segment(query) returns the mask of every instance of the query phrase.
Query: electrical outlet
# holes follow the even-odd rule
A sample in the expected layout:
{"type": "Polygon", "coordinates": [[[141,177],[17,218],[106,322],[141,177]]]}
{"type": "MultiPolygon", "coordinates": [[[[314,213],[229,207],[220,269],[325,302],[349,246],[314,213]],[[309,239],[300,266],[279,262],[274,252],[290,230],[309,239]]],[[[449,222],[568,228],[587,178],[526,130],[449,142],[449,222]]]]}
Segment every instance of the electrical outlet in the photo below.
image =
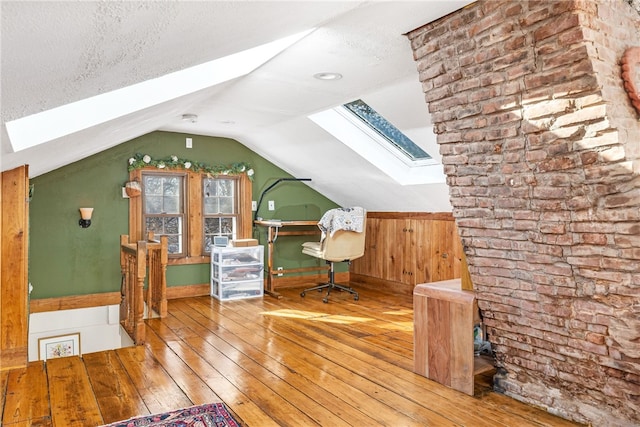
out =
{"type": "Polygon", "coordinates": [[[283,269],[283,267],[279,267],[276,269],[280,272],[276,275],[280,277],[283,276],[283,273],[279,271],[282,271],[283,269]]]}
{"type": "Polygon", "coordinates": [[[268,210],[270,211],[274,211],[275,209],[275,202],[273,200],[269,200],[271,201],[268,201],[268,210]]]}
{"type": "Polygon", "coordinates": [[[192,138],[186,138],[186,148],[192,148],[192,138]]]}
{"type": "Polygon", "coordinates": [[[256,201],[252,201],[252,209],[251,207],[252,211],[256,212],[255,211],[257,210],[257,203],[256,201]]]}

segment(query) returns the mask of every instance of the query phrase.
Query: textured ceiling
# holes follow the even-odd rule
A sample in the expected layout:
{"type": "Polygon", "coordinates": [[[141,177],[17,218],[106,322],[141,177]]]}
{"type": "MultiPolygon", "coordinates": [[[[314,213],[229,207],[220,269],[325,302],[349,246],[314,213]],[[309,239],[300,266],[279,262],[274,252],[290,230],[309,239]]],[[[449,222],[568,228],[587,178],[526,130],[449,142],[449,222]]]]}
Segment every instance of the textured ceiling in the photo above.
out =
{"type": "Polygon", "coordinates": [[[436,157],[438,153],[408,40],[402,34],[464,6],[469,1],[305,1],[93,2],[1,1],[1,120],[6,122],[191,67],[312,28],[309,35],[246,76],[147,108],[14,154],[4,125],[2,129],[2,171],[26,163],[34,177],[157,129],[234,138],[293,175],[314,178],[309,185],[342,205],[361,205],[370,210],[425,211],[450,210],[445,184],[401,186],[313,123],[306,116],[361,97],[436,157]],[[338,71],[344,78],[330,82],[313,79],[313,73],[338,71]],[[198,113],[198,123],[186,123],[180,120],[182,113],[198,113]]]}

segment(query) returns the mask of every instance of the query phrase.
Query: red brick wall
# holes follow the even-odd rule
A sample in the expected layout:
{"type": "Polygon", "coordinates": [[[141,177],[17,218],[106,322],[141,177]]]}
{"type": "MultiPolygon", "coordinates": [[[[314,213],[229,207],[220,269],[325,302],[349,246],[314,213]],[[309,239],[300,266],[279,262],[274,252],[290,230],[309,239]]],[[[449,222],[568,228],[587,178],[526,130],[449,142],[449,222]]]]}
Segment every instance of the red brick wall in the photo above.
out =
{"type": "Polygon", "coordinates": [[[620,58],[627,47],[640,45],[640,14],[624,0],[576,1],[481,1],[408,34],[443,157],[455,217],[461,234],[470,270],[500,369],[494,380],[497,389],[515,398],[538,405],[567,418],[596,425],[636,425],[640,423],[640,120],[624,91],[620,74],[620,58]]]}

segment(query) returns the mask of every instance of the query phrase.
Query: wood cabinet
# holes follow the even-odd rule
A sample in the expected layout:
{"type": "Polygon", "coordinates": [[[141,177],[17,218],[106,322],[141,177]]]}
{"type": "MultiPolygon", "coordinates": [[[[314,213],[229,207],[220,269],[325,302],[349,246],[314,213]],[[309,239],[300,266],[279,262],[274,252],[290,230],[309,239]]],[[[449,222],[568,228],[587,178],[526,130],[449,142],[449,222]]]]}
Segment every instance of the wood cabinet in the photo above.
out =
{"type": "Polygon", "coordinates": [[[455,223],[451,214],[441,213],[434,214],[424,213],[383,213],[369,212],[367,218],[367,232],[364,256],[353,261],[350,270],[352,281],[371,284],[392,286],[396,292],[412,293],[414,285],[461,277],[462,248],[455,223]]]}

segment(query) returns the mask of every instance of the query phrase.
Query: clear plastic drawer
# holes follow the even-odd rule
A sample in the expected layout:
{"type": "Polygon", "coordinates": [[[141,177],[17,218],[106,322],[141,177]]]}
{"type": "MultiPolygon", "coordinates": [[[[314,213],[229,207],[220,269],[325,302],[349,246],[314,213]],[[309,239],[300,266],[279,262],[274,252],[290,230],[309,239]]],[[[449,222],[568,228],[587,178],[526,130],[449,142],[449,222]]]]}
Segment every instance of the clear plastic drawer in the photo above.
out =
{"type": "Polygon", "coordinates": [[[263,276],[263,268],[262,264],[249,264],[245,265],[232,266],[218,265],[214,265],[212,272],[212,278],[223,282],[252,280],[261,279],[263,276]]]}
{"type": "Polygon", "coordinates": [[[244,247],[232,247],[218,248],[214,247],[212,251],[212,263],[223,265],[231,265],[254,264],[263,262],[263,246],[244,247]]]}
{"type": "Polygon", "coordinates": [[[263,281],[259,280],[239,282],[224,283],[216,280],[211,280],[211,295],[220,300],[227,300],[262,297],[263,295],[263,281]]]}

